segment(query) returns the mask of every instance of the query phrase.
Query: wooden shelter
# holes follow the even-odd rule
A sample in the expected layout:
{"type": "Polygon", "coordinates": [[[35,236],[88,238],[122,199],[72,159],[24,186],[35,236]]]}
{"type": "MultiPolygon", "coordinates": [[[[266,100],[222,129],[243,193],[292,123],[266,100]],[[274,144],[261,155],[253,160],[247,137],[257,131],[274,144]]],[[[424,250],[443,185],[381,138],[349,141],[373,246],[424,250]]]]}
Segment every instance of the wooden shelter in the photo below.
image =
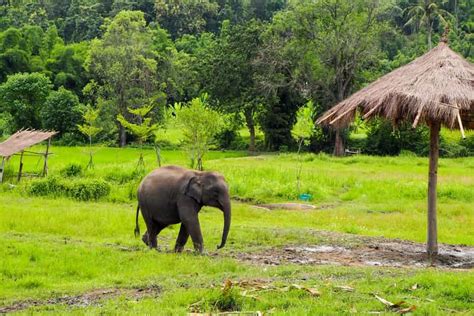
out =
{"type": "Polygon", "coordinates": [[[359,110],[364,119],[370,119],[376,117],[383,117],[392,121],[395,126],[402,121],[411,121],[414,128],[421,123],[427,124],[430,128],[429,178],[428,191],[428,230],[427,251],[430,256],[436,255],[438,251],[437,236],[436,199],[437,174],[439,151],[439,134],[441,124],[450,128],[459,128],[464,138],[464,128],[474,129],[474,65],[467,61],[450,49],[445,35],[439,45],[415,60],[385,75],[328,110],[316,122],[323,125],[330,125],[336,128],[341,128],[350,124],[359,110]]]}
{"type": "Polygon", "coordinates": [[[5,163],[10,157],[16,154],[20,155],[20,163],[18,177],[18,182],[21,179],[23,166],[23,159],[24,155],[29,155],[44,156],[44,161],[42,175],[46,175],[48,171],[48,164],[47,164],[51,139],[58,132],[51,131],[21,130],[11,136],[5,141],[0,144],[0,156],[2,159],[0,166],[0,184],[3,180],[3,178],[5,163]],[[46,140],[48,140],[46,151],[43,153],[27,151],[25,149],[46,140]]]}

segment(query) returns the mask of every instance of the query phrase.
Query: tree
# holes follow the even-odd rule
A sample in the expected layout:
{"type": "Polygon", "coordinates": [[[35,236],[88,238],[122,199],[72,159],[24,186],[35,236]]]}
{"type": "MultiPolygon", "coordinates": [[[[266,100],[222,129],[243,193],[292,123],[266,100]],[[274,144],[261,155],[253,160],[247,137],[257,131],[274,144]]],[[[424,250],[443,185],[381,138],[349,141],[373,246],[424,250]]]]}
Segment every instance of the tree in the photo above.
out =
{"type": "Polygon", "coordinates": [[[263,27],[260,22],[253,20],[243,24],[232,26],[227,21],[223,23],[220,35],[200,53],[197,59],[200,64],[200,71],[204,90],[209,92],[214,101],[212,104],[225,112],[233,114],[243,114],[250,136],[249,152],[255,151],[255,118],[260,110],[263,97],[260,92],[254,79],[256,68],[253,62],[260,46],[260,37],[263,27]]]}
{"type": "Polygon", "coordinates": [[[46,68],[50,73],[55,87],[58,88],[62,86],[70,90],[73,90],[78,96],[82,96],[82,90],[86,83],[88,78],[88,74],[85,68],[86,57],[89,50],[89,45],[85,42],[67,45],[57,44],[52,50],[46,64],[46,68]]]}
{"type": "Polygon", "coordinates": [[[61,136],[68,132],[72,132],[76,131],[76,127],[81,119],[81,111],[80,109],[81,105],[77,96],[77,95],[61,86],[58,91],[51,92],[45,101],[40,114],[43,128],[59,132],[59,136],[61,136]]]}
{"type": "Polygon", "coordinates": [[[418,0],[417,3],[408,7],[406,12],[409,19],[405,25],[407,26],[411,26],[416,28],[420,28],[424,26],[427,33],[427,39],[428,47],[431,51],[432,45],[432,35],[434,26],[436,21],[439,21],[446,27],[448,24],[447,18],[452,18],[452,14],[442,8],[442,5],[446,3],[446,0],[418,0]]]}
{"type": "MultiPolygon", "coordinates": [[[[298,145],[298,150],[297,154],[299,155],[303,144],[308,145],[313,134],[315,130],[314,115],[315,111],[314,106],[312,101],[308,101],[305,106],[300,108],[297,113],[297,119],[295,124],[292,129],[292,134],[293,138],[297,141],[298,145]]],[[[297,174],[297,191],[300,195],[300,181],[302,169],[302,164],[301,157],[299,157],[299,164],[297,174]]]]}
{"type": "Polygon", "coordinates": [[[62,30],[63,37],[67,43],[72,42],[76,42],[93,39],[101,34],[100,26],[103,24],[103,18],[99,13],[99,5],[96,1],[72,0],[65,16],[64,23],[62,30]]]}
{"type": "Polygon", "coordinates": [[[207,29],[210,21],[216,17],[218,8],[218,4],[216,2],[208,0],[182,0],[178,1],[170,0],[156,0],[155,5],[156,15],[156,19],[162,27],[168,30],[174,39],[178,38],[185,34],[197,34],[207,29]]]}
{"type": "Polygon", "coordinates": [[[20,73],[8,76],[7,81],[0,86],[0,108],[10,113],[12,117],[13,130],[17,130],[23,128],[30,128],[37,129],[41,128],[40,111],[51,90],[51,85],[50,81],[45,75],[38,73],[20,73]]]}
{"type": "Polygon", "coordinates": [[[297,113],[297,118],[296,122],[291,131],[293,138],[297,141],[298,145],[298,153],[300,153],[303,144],[307,145],[310,139],[313,134],[315,129],[314,116],[315,111],[314,106],[312,101],[308,101],[305,106],[300,108],[297,113]]]}
{"type": "MultiPolygon", "coordinates": [[[[97,83],[101,86],[103,96],[106,100],[111,101],[115,104],[115,116],[120,114],[126,118],[130,115],[127,111],[128,106],[132,108],[140,104],[147,103],[156,91],[155,79],[157,63],[153,58],[149,31],[146,27],[143,13],[136,11],[121,11],[109,24],[102,40],[93,40],[87,66],[97,83]]],[[[119,144],[123,147],[126,143],[126,132],[124,126],[119,123],[119,144]]]]}
{"type": "MultiPolygon", "coordinates": [[[[154,135],[154,133],[158,128],[158,124],[152,122],[152,118],[147,116],[153,108],[153,105],[146,105],[141,107],[133,109],[128,107],[128,111],[132,114],[136,116],[137,123],[130,122],[121,114],[117,115],[117,119],[123,127],[124,127],[137,137],[141,150],[143,145],[148,139],[154,135]]],[[[141,151],[138,166],[144,166],[143,153],[141,151]]]]}
{"type": "Polygon", "coordinates": [[[184,142],[186,145],[190,158],[190,168],[196,168],[199,170],[203,170],[203,157],[208,150],[214,137],[219,131],[222,125],[221,115],[215,111],[210,109],[207,104],[207,95],[202,95],[201,97],[192,99],[187,106],[179,104],[176,105],[178,108],[176,116],[179,124],[183,131],[184,142]]]}
{"type": "Polygon", "coordinates": [[[79,131],[87,137],[89,142],[89,152],[90,158],[87,167],[92,169],[94,165],[93,162],[92,139],[103,129],[97,126],[97,120],[99,116],[99,109],[94,109],[89,105],[84,112],[82,116],[85,123],[81,125],[77,125],[79,131]]]}
{"type": "MultiPolygon", "coordinates": [[[[362,81],[364,71],[376,65],[379,55],[379,35],[385,25],[377,20],[377,15],[381,8],[376,1],[346,1],[332,0],[310,1],[298,1],[286,11],[277,14],[268,32],[265,48],[262,52],[264,74],[273,71],[262,78],[269,88],[275,91],[281,91],[285,88],[307,99],[321,100],[321,112],[350,95],[356,85],[362,81]]],[[[334,154],[341,155],[345,152],[340,130],[336,130],[334,154]]],[[[279,106],[280,110],[286,107],[279,106]]]]}

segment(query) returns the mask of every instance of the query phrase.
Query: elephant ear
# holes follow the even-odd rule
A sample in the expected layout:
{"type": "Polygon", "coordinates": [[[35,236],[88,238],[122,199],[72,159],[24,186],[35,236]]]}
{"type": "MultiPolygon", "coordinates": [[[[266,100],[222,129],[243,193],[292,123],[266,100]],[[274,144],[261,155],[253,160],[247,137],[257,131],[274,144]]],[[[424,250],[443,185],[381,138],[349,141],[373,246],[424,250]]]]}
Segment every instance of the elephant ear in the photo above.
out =
{"type": "Polygon", "coordinates": [[[194,199],[196,202],[201,203],[202,201],[202,185],[198,178],[196,177],[192,177],[189,181],[186,187],[185,191],[185,195],[186,195],[194,199]]]}

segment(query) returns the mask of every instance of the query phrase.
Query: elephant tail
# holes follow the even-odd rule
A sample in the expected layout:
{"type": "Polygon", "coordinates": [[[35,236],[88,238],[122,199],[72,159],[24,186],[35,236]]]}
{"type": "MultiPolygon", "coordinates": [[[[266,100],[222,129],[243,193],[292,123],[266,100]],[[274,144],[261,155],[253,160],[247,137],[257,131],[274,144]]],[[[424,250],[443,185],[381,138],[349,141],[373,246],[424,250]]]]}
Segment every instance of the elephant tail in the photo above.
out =
{"type": "Polygon", "coordinates": [[[138,221],[139,217],[139,214],[140,206],[138,203],[136,213],[136,226],[134,231],[135,237],[138,237],[140,234],[140,230],[138,221]]]}

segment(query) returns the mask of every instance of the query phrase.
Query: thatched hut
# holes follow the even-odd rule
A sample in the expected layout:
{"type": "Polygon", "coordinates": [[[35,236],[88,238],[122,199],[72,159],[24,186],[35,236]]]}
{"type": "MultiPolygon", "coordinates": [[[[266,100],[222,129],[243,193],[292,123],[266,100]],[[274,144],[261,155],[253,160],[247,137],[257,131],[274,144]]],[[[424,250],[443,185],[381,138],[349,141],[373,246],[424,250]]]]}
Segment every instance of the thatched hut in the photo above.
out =
{"type": "Polygon", "coordinates": [[[439,155],[439,133],[441,124],[450,128],[459,128],[464,137],[464,128],[474,129],[474,66],[450,49],[444,37],[438,46],[410,63],[395,70],[362,89],[333,107],[325,113],[317,120],[318,124],[329,125],[335,128],[343,128],[350,124],[359,110],[364,119],[379,117],[387,118],[395,125],[402,121],[411,121],[414,128],[421,123],[427,124],[430,128],[430,152],[428,198],[428,238],[427,251],[430,256],[437,254],[436,193],[438,159],[439,155]]]}

